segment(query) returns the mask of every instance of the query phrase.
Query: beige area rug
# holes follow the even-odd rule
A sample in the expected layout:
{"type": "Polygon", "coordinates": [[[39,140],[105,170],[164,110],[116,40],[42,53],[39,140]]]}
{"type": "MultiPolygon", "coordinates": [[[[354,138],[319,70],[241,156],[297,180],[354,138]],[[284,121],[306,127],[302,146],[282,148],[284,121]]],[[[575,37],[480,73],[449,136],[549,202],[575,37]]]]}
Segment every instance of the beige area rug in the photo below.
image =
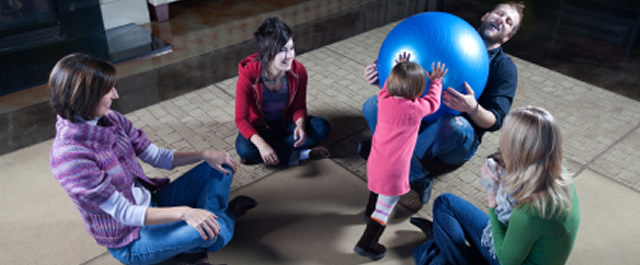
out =
{"type": "Polygon", "coordinates": [[[254,197],[259,202],[259,206],[238,220],[234,238],[226,247],[215,253],[210,253],[210,260],[215,264],[398,264],[413,264],[411,253],[413,248],[425,240],[423,233],[408,222],[409,212],[402,206],[398,206],[381,238],[381,242],[388,248],[387,255],[380,261],[374,262],[353,252],[353,248],[364,230],[363,210],[368,198],[368,190],[364,181],[329,159],[313,161],[300,166],[282,170],[248,186],[235,190],[234,195],[242,194],[254,197]]]}

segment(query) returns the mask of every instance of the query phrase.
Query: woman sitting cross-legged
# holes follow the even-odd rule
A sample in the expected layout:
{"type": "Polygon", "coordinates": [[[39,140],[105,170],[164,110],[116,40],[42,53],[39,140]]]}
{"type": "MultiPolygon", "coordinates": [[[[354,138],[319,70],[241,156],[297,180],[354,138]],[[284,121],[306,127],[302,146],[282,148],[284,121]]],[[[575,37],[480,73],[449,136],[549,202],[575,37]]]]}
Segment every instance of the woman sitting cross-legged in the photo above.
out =
{"type": "Polygon", "coordinates": [[[230,186],[237,163],[230,154],[220,151],[178,152],[161,148],[151,143],[143,131],[135,128],[131,122],[120,113],[110,110],[112,102],[120,97],[115,88],[116,79],[115,68],[110,64],[83,54],[71,54],[58,61],[50,74],[49,83],[51,105],[57,114],[56,135],[50,154],[50,167],[54,177],[68,194],[83,218],[87,232],[101,245],[107,247],[112,256],[126,264],[155,264],[176,256],[179,261],[202,264],[208,264],[207,251],[215,252],[225,246],[233,236],[235,219],[257,205],[256,201],[246,196],[239,196],[229,202],[230,186]],[[155,167],[169,169],[179,166],[204,161],[171,183],[169,178],[148,178],[137,159],[155,167]]]}
{"type": "Polygon", "coordinates": [[[263,162],[267,165],[273,166],[277,165],[282,166],[297,165],[300,160],[329,157],[330,153],[326,148],[318,145],[329,136],[330,125],[324,118],[308,116],[306,107],[307,73],[303,65],[294,59],[295,53],[292,30],[280,19],[275,17],[265,20],[254,34],[258,49],[258,53],[249,56],[241,61],[238,66],[239,77],[236,89],[236,100],[235,121],[240,133],[236,141],[236,150],[243,162],[251,164],[263,162]]]}
{"type": "Polygon", "coordinates": [[[565,264],[573,248],[580,221],[580,210],[578,198],[572,179],[562,168],[562,137],[560,129],[552,115],[542,108],[530,106],[516,109],[507,116],[499,140],[499,153],[502,159],[489,158],[482,169],[484,184],[489,193],[488,198],[489,215],[469,202],[455,195],[446,193],[436,198],[433,208],[433,224],[424,219],[412,218],[411,222],[420,227],[430,239],[413,251],[416,264],[549,264],[565,264]]]}

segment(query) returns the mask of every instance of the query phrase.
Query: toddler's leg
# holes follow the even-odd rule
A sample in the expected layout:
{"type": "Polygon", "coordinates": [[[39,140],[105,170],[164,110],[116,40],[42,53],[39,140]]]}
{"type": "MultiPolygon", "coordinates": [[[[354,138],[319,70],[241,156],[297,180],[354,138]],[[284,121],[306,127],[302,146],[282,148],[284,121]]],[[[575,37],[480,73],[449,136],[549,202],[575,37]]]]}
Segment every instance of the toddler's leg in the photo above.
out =
{"type": "Polygon", "coordinates": [[[378,243],[380,236],[384,232],[389,216],[393,210],[399,199],[399,196],[392,196],[378,195],[375,210],[368,221],[367,226],[362,236],[354,248],[355,252],[360,255],[369,257],[374,260],[378,260],[384,257],[386,253],[386,249],[384,245],[378,243]]]}

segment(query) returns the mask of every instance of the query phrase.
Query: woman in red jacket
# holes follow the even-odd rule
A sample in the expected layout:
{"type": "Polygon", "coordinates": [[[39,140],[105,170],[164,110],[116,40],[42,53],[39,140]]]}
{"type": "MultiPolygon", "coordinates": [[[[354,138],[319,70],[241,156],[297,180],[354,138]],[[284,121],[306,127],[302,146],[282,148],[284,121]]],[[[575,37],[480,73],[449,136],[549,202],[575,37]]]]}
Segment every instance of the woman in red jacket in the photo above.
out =
{"type": "Polygon", "coordinates": [[[274,17],[266,20],[253,35],[257,45],[258,53],[249,56],[241,61],[238,67],[239,77],[236,89],[236,106],[235,121],[240,133],[236,141],[236,150],[243,162],[251,164],[263,162],[268,165],[276,165],[285,166],[298,164],[300,160],[311,158],[323,158],[331,155],[325,147],[316,146],[329,135],[330,124],[324,119],[307,115],[306,104],[307,72],[303,65],[294,59],[295,53],[291,29],[279,18],[274,17]]]}

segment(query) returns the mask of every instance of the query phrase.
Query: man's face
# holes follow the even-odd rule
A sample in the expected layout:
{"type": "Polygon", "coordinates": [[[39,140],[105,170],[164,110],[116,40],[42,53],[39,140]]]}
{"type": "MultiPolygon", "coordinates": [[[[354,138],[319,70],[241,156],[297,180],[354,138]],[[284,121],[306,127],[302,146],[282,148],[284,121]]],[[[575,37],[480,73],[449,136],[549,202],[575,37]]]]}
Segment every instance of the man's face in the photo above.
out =
{"type": "Polygon", "coordinates": [[[503,4],[498,6],[492,11],[484,15],[481,20],[482,24],[480,26],[479,32],[484,41],[488,41],[494,43],[502,44],[509,40],[511,36],[512,29],[520,24],[520,17],[516,10],[508,5],[503,4]]]}

